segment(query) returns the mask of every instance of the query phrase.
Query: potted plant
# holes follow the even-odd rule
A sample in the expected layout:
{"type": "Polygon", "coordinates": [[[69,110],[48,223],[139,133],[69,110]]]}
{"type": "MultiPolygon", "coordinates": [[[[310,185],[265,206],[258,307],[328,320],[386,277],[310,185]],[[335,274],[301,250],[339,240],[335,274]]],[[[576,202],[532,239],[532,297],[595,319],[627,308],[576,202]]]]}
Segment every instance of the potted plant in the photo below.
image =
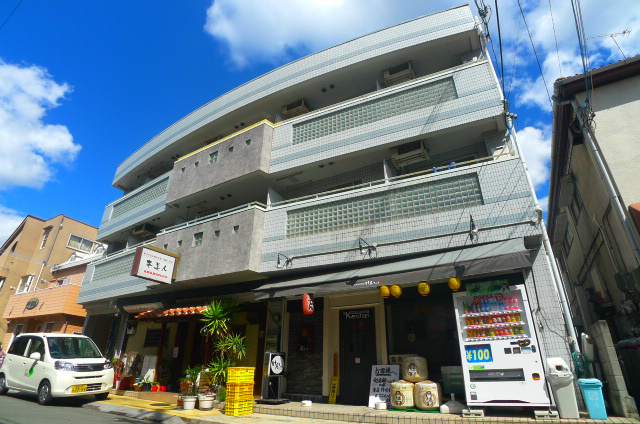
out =
{"type": "MultiPolygon", "coordinates": [[[[245,357],[247,348],[246,347],[245,337],[231,332],[231,324],[233,317],[240,309],[230,300],[213,300],[203,312],[203,316],[202,320],[205,324],[204,330],[214,338],[214,353],[213,360],[209,363],[210,376],[212,383],[216,389],[221,390],[226,384],[228,368],[236,365],[237,361],[245,357]]],[[[219,395],[218,400],[222,400],[219,395]]]]}
{"type": "Polygon", "coordinates": [[[214,387],[213,378],[212,372],[208,369],[205,370],[200,373],[200,384],[198,390],[198,401],[200,410],[209,410],[213,409],[213,403],[215,399],[214,387]]]}
{"type": "Polygon", "coordinates": [[[119,390],[122,382],[123,377],[124,363],[121,359],[117,358],[112,359],[112,363],[114,371],[114,388],[115,390],[119,390]]]}
{"type": "Polygon", "coordinates": [[[183,408],[186,410],[191,410],[195,408],[195,403],[197,399],[197,379],[202,367],[198,366],[199,367],[190,367],[185,370],[185,377],[181,381],[181,388],[183,404],[183,408]]]}
{"type": "Polygon", "coordinates": [[[142,391],[151,391],[152,385],[152,383],[148,377],[144,377],[146,378],[141,382],[142,387],[142,391]]]}

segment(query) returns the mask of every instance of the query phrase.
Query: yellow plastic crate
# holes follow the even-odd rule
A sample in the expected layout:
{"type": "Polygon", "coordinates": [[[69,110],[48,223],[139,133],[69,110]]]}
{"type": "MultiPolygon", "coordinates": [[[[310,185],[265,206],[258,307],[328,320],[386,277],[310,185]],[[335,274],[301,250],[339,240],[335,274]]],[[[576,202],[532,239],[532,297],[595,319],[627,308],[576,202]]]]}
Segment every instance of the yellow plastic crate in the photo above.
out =
{"type": "Polygon", "coordinates": [[[225,415],[235,416],[239,416],[248,415],[253,413],[254,401],[236,402],[231,402],[227,399],[225,410],[225,415]]]}
{"type": "Polygon", "coordinates": [[[237,401],[241,402],[246,401],[253,401],[253,393],[254,385],[251,383],[227,383],[227,401],[237,401]]]}
{"type": "Polygon", "coordinates": [[[229,367],[228,372],[227,383],[252,383],[254,380],[254,373],[255,367],[229,367]]]}

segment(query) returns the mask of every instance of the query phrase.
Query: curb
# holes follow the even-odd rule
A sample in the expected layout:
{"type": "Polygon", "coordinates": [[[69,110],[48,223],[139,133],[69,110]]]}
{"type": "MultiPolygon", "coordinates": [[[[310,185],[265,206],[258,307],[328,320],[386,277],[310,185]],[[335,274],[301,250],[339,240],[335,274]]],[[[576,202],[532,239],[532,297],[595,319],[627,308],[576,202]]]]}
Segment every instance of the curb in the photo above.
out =
{"type": "Polygon", "coordinates": [[[83,405],[82,407],[105,413],[124,416],[131,418],[165,424],[184,424],[192,422],[189,418],[186,423],[181,417],[160,412],[155,412],[129,407],[119,405],[107,404],[96,402],[92,402],[83,405]]]}

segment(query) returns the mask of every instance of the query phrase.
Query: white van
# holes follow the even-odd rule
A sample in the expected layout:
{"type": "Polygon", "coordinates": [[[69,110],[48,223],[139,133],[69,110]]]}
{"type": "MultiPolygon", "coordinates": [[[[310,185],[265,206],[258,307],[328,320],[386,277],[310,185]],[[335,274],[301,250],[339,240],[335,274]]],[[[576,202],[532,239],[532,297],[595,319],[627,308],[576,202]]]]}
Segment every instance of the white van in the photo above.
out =
{"type": "Polygon", "coordinates": [[[105,359],[91,339],[83,335],[46,333],[27,333],[18,335],[12,342],[0,367],[0,395],[5,394],[10,389],[37,394],[39,404],[50,404],[52,398],[94,394],[98,400],[105,400],[113,386],[114,372],[111,362],[105,359]]]}

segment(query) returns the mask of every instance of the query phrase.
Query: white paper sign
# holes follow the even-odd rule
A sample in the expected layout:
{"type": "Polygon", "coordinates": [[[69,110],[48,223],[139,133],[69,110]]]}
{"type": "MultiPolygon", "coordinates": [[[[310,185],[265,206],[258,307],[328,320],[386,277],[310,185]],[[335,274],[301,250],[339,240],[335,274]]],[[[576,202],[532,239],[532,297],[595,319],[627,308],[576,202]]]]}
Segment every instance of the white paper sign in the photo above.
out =
{"type": "Polygon", "coordinates": [[[391,383],[399,380],[399,375],[400,369],[399,365],[373,365],[372,369],[370,387],[369,401],[368,406],[373,408],[377,402],[386,402],[388,407],[390,406],[391,383]]]}
{"type": "Polygon", "coordinates": [[[142,369],[140,374],[144,382],[145,381],[153,381],[155,374],[155,370],[157,362],[157,356],[153,355],[146,355],[143,360],[142,369]]]}

